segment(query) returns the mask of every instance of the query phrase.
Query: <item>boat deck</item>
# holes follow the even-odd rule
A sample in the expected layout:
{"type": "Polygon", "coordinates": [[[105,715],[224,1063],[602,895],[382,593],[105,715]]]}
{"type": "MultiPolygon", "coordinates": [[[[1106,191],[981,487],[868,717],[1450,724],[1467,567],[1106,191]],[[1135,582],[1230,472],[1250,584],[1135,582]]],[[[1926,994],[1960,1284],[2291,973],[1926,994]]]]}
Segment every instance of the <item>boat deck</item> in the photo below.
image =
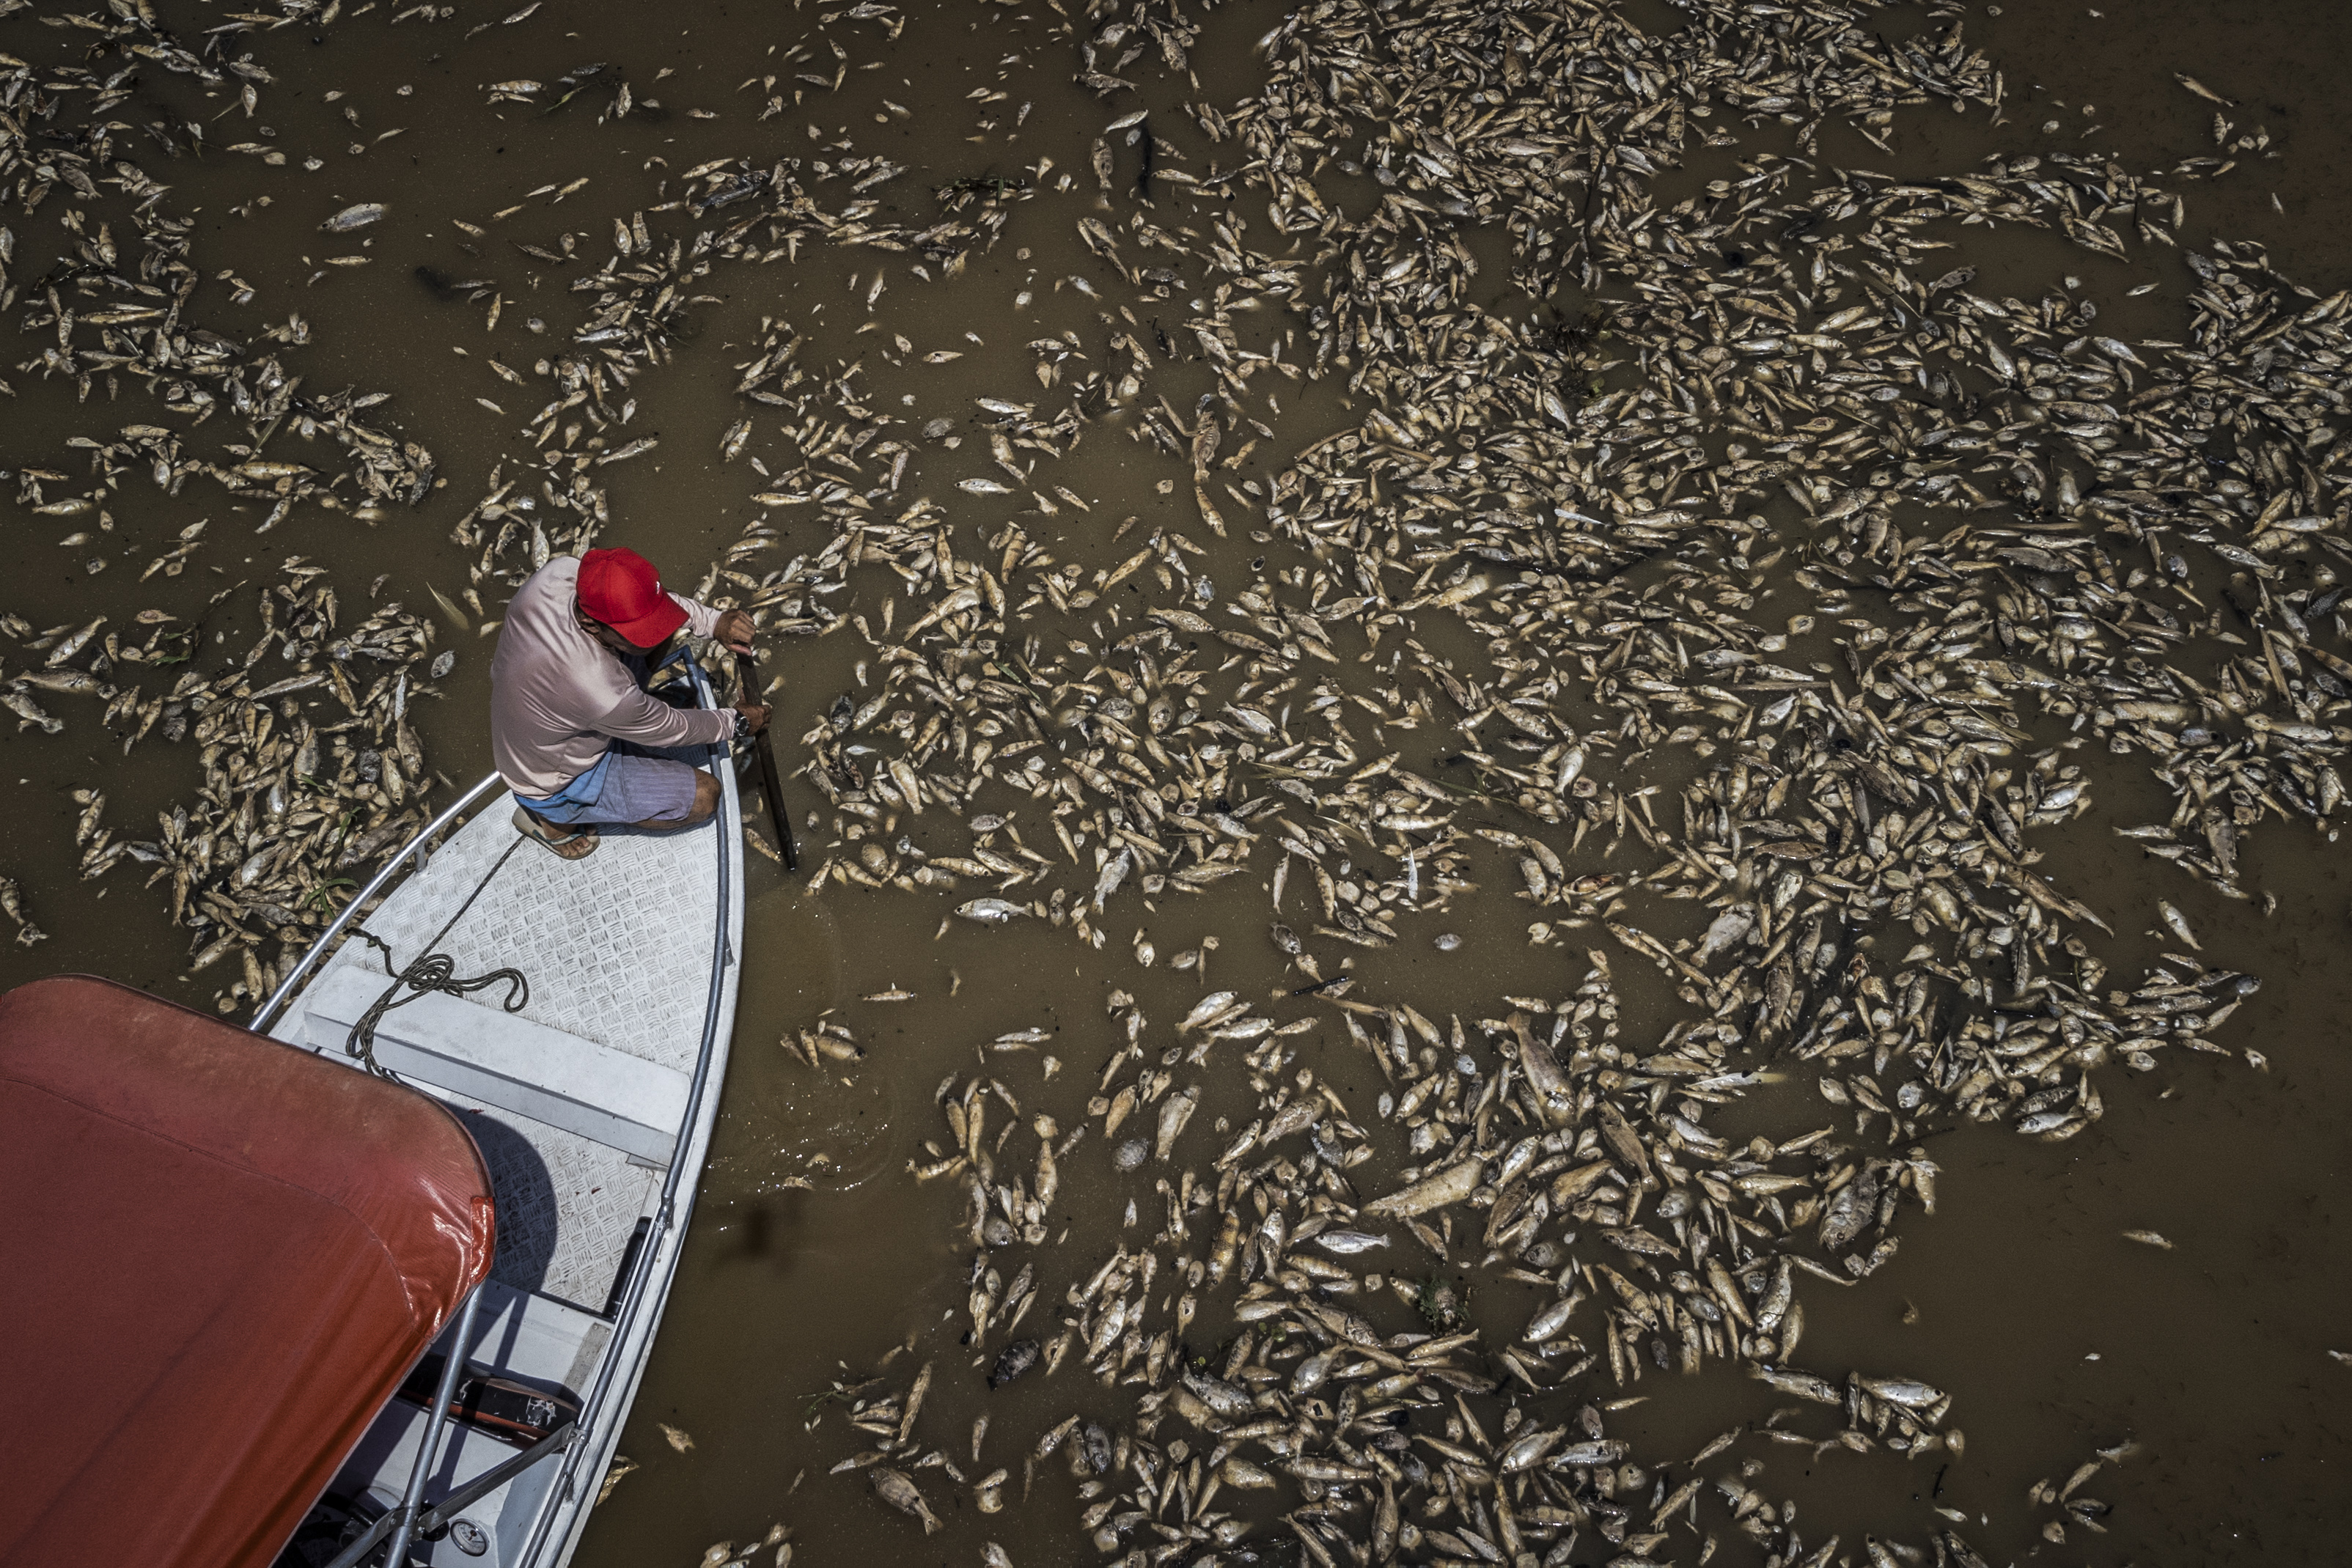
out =
{"type": "Polygon", "coordinates": [[[648,1214],[658,1191],[660,1172],[591,1139],[457,1094],[437,1096],[462,1113],[490,1173],[497,1207],[497,1249],[491,1278],[517,1291],[547,1295],[593,1314],[604,1312],[638,1220],[648,1214]]]}
{"type": "MultiPolygon", "coordinates": [[[[639,1217],[648,1214],[676,1123],[648,1123],[634,1152],[592,1135],[579,1099],[563,1107],[500,1089],[553,1089],[568,1099],[595,1092],[576,1075],[584,1053],[551,1040],[551,1082],[457,1075],[412,1048],[470,1022],[492,1031],[483,1062],[511,1069],[497,1048],[514,1018],[663,1069],[653,1083],[679,1095],[693,1066],[707,998],[715,869],[705,830],[680,836],[607,829],[595,854],[567,862],[512,831],[510,797],[499,797],[430,859],[430,874],[410,878],[365,925],[390,949],[394,970],[430,950],[448,954],[460,978],[516,967],[530,983],[528,1003],[512,1016],[501,1009],[509,988],[499,983],[460,998],[436,994],[387,1014],[378,1031],[381,1061],[466,1114],[494,1179],[499,1225],[495,1278],[517,1290],[546,1293],[593,1312],[603,1311],[639,1217]],[[634,905],[604,895],[606,887],[662,887],[661,895],[634,905]],[[478,1018],[450,1018],[450,1009],[470,1009],[478,1018]]],[[[391,985],[385,956],[364,940],[351,940],[322,966],[278,1028],[278,1039],[340,1054],[357,1013],[391,985]]],[[[604,1084],[624,1102],[645,1083],[616,1081],[604,1084]]]]}
{"type": "MultiPolygon", "coordinates": [[[[595,853],[570,862],[535,844],[516,845],[511,799],[501,797],[432,857],[432,875],[409,878],[365,924],[393,952],[395,969],[430,948],[452,955],[462,977],[506,966],[520,967],[531,985],[521,1017],[679,1071],[691,1071],[701,1030],[708,986],[715,873],[707,829],[681,835],[605,828],[595,853]],[[625,889],[657,890],[636,900],[615,893],[625,889]],[[502,858],[495,876],[476,889],[502,858]]],[[[363,942],[350,942],[325,964],[313,987],[341,967],[384,975],[383,956],[363,942]]],[[[497,1012],[506,992],[501,986],[471,994],[465,1004],[497,1012]]]]}

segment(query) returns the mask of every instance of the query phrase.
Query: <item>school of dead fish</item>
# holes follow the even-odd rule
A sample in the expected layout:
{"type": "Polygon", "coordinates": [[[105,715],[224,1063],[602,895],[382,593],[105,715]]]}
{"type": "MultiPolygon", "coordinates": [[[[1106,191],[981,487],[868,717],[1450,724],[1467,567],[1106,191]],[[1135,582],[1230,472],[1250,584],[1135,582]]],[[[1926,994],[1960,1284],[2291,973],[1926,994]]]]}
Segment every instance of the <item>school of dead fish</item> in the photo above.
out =
{"type": "MultiPolygon", "coordinates": [[[[273,78],[237,41],[268,18],[256,16],[212,30],[194,49],[175,39],[148,6],[124,4],[87,15],[43,15],[39,21],[70,30],[85,63],[44,66],[0,53],[0,179],[10,210],[0,226],[0,305],[16,313],[32,357],[12,366],[17,377],[69,384],[81,403],[143,387],[156,419],[70,438],[56,466],[28,462],[6,473],[29,525],[71,528],[57,543],[93,576],[128,551],[114,514],[137,512],[145,486],[167,496],[215,485],[266,533],[305,504],[375,523],[424,498],[437,481],[425,449],[362,416],[385,395],[309,387],[279,357],[310,340],[299,313],[244,341],[203,326],[191,221],[135,159],[178,158],[205,145],[201,125],[167,119],[134,127],[110,116],[144,108],[136,78],[151,68],[241,96],[273,78]],[[59,229],[34,239],[46,205],[59,229]]],[[[280,967],[331,919],[338,894],[421,825],[429,779],[408,706],[449,668],[452,654],[431,655],[432,625],[391,601],[346,608],[323,567],[294,554],[278,569],[194,590],[217,532],[208,517],[176,530],[142,570],[175,606],[37,627],[18,613],[0,615],[9,661],[0,697],[19,725],[84,746],[96,727],[131,751],[150,737],[196,749],[195,782],[152,831],[107,823],[102,785],[75,791],[81,874],[94,878],[128,861],[167,887],[173,918],[191,931],[191,968],[239,959],[243,973],[220,1005],[266,995],[280,967]]],[[[9,883],[4,904],[26,943],[42,938],[22,892],[9,883]]]]}
{"type": "MultiPolygon", "coordinates": [[[[1825,167],[1809,153],[1830,120],[1891,151],[1900,110],[1934,101],[1997,115],[2004,80],[1948,16],[1890,45],[1860,5],[1691,3],[1664,37],[1593,5],[1301,5],[1257,44],[1263,85],[1181,128],[1125,106],[1138,64],[1182,76],[1203,22],[1171,0],[1095,0],[1055,30],[1110,117],[1084,167],[941,185],[931,223],[893,222],[877,194],[908,171],[882,156],[719,160],[665,177],[663,203],[613,219],[610,255],[517,245],[581,298],[543,359],[494,373],[545,400],[454,533],[476,559],[462,599],[488,632],[511,586],[611,524],[603,471],[645,454],[632,384],[668,369],[696,309],[823,250],[867,258],[856,294],[950,286],[1034,204],[1063,198],[1094,269],[1021,288],[1081,297],[1096,324],[1029,341],[1030,369],[958,421],[902,419],[788,318],[763,317],[718,453],[756,470],[755,517],[700,585],[776,634],[857,637],[856,690],[784,694],[833,829],[808,888],[898,890],[983,926],[1037,921],[1149,967],[1158,900],[1215,898],[1229,946],[1258,923],[1300,981],[1269,1002],[1205,987],[1215,938],[1170,958],[1205,988],[1185,1018],[1154,1020],[1114,990],[1108,1062],[1017,1092],[995,1061],[939,1086],[942,1129],[912,1175],[961,1188],[969,1330],[902,1387],[845,1379],[852,1474],[929,1533],[960,1507],[994,1515],[1066,1467],[1093,1548],[1123,1562],[1509,1563],[1706,1561],[1729,1531],[1776,1563],[1980,1562],[1958,1531],[1848,1547],[1763,1491],[1733,1448],[1958,1452],[1949,1395],[1895,1371],[1832,1381],[1803,1367],[1804,1292],[1872,1274],[1937,1193],[1922,1135],[1961,1116],[2063,1140],[2099,1118],[2103,1074],[2207,1051],[2256,979],[2209,966],[2185,914],[2159,904],[2168,953],[2137,978],[2112,977],[2095,950],[2107,922],[2035,866],[2118,768],[2147,771],[2174,809],[2116,835],[2237,900],[2244,839],[2273,817],[2332,839],[2352,717],[2340,602],[2348,482],[2336,444],[2347,297],[2315,297],[2242,244],[2194,254],[2186,342],[2109,338],[2073,278],[2030,301],[1971,292],[1970,227],[2021,224],[2116,262],[2179,245],[2182,198],[2096,154],[2013,156],[1919,180],[1825,167]],[[1576,984],[1436,1019],[1352,962],[1508,893],[1576,984]],[[1608,1426],[1644,1377],[1729,1362],[1795,1402],[1684,1458],[1639,1458],[1608,1426]],[[932,1379],[1098,1378],[1125,1414],[965,1442],[918,1423],[932,1379]],[[1143,524],[1054,478],[1078,444],[1126,436],[1191,505],[1182,523],[1143,524]],[[1788,1076],[1812,1079],[1831,1124],[1738,1144],[1707,1130],[1712,1109],[1788,1076]],[[1118,1236],[1071,1235],[1055,1207],[1066,1168],[1093,1160],[1151,1184],[1118,1236]],[[1353,1103],[1299,1057],[1317,1030],[1372,1059],[1381,1088],[1353,1103]],[[1515,1335],[1486,1334],[1468,1312],[1481,1281],[1536,1286],[1545,1302],[1515,1335]],[[1507,317],[1475,304],[1473,278],[1500,264],[1528,298],[1581,303],[1507,317]],[[783,519],[819,521],[820,548],[770,569],[783,519]],[[1722,171],[1672,204],[1654,191],[1694,163],[1722,171]],[[1284,433],[1286,397],[1340,424],[1284,433]]],[[[256,104],[269,21],[336,22],[300,0],[179,40],[138,0],[37,18],[73,34],[83,65],[0,60],[0,302],[35,339],[16,373],[107,397],[138,382],[179,424],[133,424],[5,476],[100,570],[139,484],[218,483],[268,530],[308,506],[382,522],[444,485],[424,447],[356,417],[382,398],[307,389],[278,354],[309,340],[299,316],[246,342],[199,328],[191,231],[115,113],[152,68],[256,104]],[[55,200],[45,271],[19,233],[55,200]]],[[[408,712],[451,667],[432,620],[387,602],[348,613],[325,569],[297,555],[277,575],[119,623],[0,622],[19,727],[194,744],[200,781],[148,838],[105,823],[102,788],[77,794],[86,876],[130,860],[168,888],[196,967],[242,962],[223,1009],[261,996],[369,867],[422,822],[434,785],[408,712]]],[[[551,110],[593,88],[607,120],[649,110],[616,67],[491,85],[487,101],[551,110]]],[[[2055,1541],[2105,1511],[2082,1485],[2119,1450],[2036,1492],[2055,1541]]],[[[2268,142],[2216,114],[2216,152],[2168,172],[2211,178],[2268,142]]],[[[861,1054],[832,1019],[786,1041],[814,1067],[861,1054]]],[[[172,585],[208,542],[200,522],[145,569],[172,585]]],[[[827,16],[889,41],[906,18],[872,3],[827,16]]],[[[142,128],[173,159],[207,145],[194,120],[142,128]]],[[[488,277],[441,286],[499,318],[507,287],[488,277]]],[[[382,225],[383,203],[324,213],[329,235],[382,225]]],[[[0,906],[37,941],[23,890],[0,881],[0,906]]]]}
{"type": "MultiPolygon", "coordinates": [[[[962,1186],[972,1263],[964,1359],[992,1387],[1071,1364],[1120,1391],[1125,1429],[1074,1415],[1027,1448],[915,1435],[934,1360],[902,1391],[843,1381],[865,1448],[839,1466],[933,1531],[926,1469],[991,1514],[1065,1455],[1097,1550],[1114,1560],[1567,1563],[1581,1539],[1625,1563],[1714,1550],[1727,1527],[1778,1565],[1848,1559],[1717,1456],[1738,1443],[1958,1452],[1947,1393],[1900,1375],[1829,1380],[1802,1368],[1801,1283],[1851,1284],[1895,1252],[1905,1209],[1936,1201],[1921,1131],[1959,1114],[2063,1140],[2100,1115],[2097,1069],[2200,1051],[2257,982],[2204,964],[2185,915],[2163,902],[2163,965],[2116,988],[2086,937],[2103,920],[2038,873],[2030,836],[2094,810],[2084,745],[2147,754],[2177,809],[2121,836],[2237,898],[2240,838],[2271,815],[2331,831],[2348,667],[2329,652],[2346,497],[2332,447],[2344,306],[2271,274],[2250,246],[2197,256],[2192,341],[2123,343],[2067,290],[2029,303],[1973,294],[1949,250],[1970,224],[2028,223],[2108,257],[2175,239],[2179,201],[2104,160],[2020,157],[1917,183],[1759,153],[1671,209],[1651,203],[1648,178],[1722,138],[1705,120],[1846,116],[1874,141],[1898,104],[1936,96],[1998,110],[2000,78],[1951,32],[1891,49],[1840,8],[1693,7],[1682,34],[1658,41],[1606,16],[1301,7],[1267,41],[1268,87],[1201,127],[1237,166],[1183,182],[1263,194],[1282,257],[1252,249],[1239,204],[1172,233],[1154,210],[1079,219],[1080,239],[1142,298],[1168,292],[1120,246],[1196,268],[1183,349],[1118,304],[1099,362],[1041,340],[1038,382],[1068,402],[983,402],[999,472],[963,487],[1034,502],[978,549],[845,517],[911,584],[907,632],[870,625],[881,691],[844,695],[807,737],[843,838],[813,882],[931,890],[970,921],[1045,920],[1104,948],[1114,903],[1200,892],[1246,869],[1273,893],[1271,939],[1307,980],[1273,1015],[1224,990],[1160,1031],[1114,993],[1115,1050],[1080,1120],[984,1072],[940,1085],[947,1132],[913,1174],[962,1186]],[[1205,530],[1244,516],[1293,548],[1221,601],[1196,540],[1163,526],[1118,566],[1057,564],[1034,537],[1072,496],[1037,475],[1098,408],[1183,471],[1205,530]],[[1363,996],[1328,955],[1387,946],[1496,873],[1538,914],[1531,941],[1592,946],[1572,995],[1516,998],[1468,1022],[1363,996]],[[1727,1359],[1798,1403],[1675,1464],[1643,1466],[1603,1418],[1646,1370],[1693,1370],[1727,1359]],[[1248,386],[1331,377],[1375,406],[1260,485],[1217,479],[1219,445],[1273,439],[1248,386]],[[1054,1198],[1090,1131],[1114,1169],[1151,1178],[1109,1255],[1056,1224],[1054,1198]],[[1570,281],[1594,298],[1581,321],[1507,320],[1471,305],[1465,222],[1508,225],[1515,283],[1538,299],[1570,281]],[[1791,1072],[1855,1119],[1778,1142],[1709,1134],[1708,1108],[1791,1072]],[[1286,1042],[1326,1011],[1381,1068],[1379,1103],[1351,1105],[1286,1042]],[[1612,954],[1655,966],[1690,1013],[1660,1035],[1624,1038],[1612,954]],[[1552,1293],[1509,1343],[1469,1324],[1463,1280],[1482,1271],[1552,1293]],[[1187,410],[1145,390],[1178,354],[1211,365],[1214,390],[1187,410]],[[903,831],[933,807],[961,817],[970,846],[925,852],[903,831]],[[1439,767],[1408,768],[1395,730],[1441,733],[1439,767]],[[1776,580],[1805,591],[1793,619],[1756,613],[1776,580]],[[1356,202],[1313,183],[1328,168],[1381,187],[1356,202]]],[[[2034,1493],[2053,1542],[2106,1511],[2083,1486],[2118,1449],[2034,1493]]],[[[1871,1562],[1979,1562],[1950,1529],[1917,1544],[1864,1542],[1871,1562]]],[[[856,1050],[840,1024],[799,1037],[813,1066],[856,1050]]],[[[1097,6],[1097,48],[1150,25],[1097,6]]]]}

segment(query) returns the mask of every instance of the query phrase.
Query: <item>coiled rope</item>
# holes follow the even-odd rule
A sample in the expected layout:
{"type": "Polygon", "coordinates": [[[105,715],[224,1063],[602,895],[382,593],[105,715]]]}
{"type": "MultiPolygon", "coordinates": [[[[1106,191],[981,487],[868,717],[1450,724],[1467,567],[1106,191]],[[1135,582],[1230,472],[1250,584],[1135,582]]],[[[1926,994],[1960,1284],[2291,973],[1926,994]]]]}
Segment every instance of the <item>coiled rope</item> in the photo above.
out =
{"type": "Polygon", "coordinates": [[[530,1001],[530,982],[519,968],[505,967],[471,978],[457,978],[454,956],[435,950],[524,841],[520,834],[488,872],[416,959],[394,974],[392,967],[394,956],[389,946],[362,925],[355,932],[382,954],[393,984],[364,1012],[347,1036],[345,1051],[376,1076],[398,1082],[394,1074],[375,1060],[374,1031],[387,1012],[434,992],[461,997],[504,981],[509,989],[501,1005],[507,1014],[519,1013],[530,1001]]]}

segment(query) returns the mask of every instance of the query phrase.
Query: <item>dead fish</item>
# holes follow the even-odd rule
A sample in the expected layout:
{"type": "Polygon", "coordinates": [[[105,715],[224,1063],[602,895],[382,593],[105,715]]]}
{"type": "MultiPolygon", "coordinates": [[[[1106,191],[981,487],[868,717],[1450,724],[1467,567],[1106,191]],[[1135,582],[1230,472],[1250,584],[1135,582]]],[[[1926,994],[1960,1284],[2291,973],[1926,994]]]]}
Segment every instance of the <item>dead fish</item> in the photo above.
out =
{"type": "Polygon", "coordinates": [[[1162,1103],[1159,1115],[1154,1156],[1163,1162],[1167,1160],[1198,1103],[1198,1090],[1188,1090],[1182,1092],[1171,1095],[1162,1103]]]}
{"type": "Polygon", "coordinates": [[[37,727],[46,734],[56,735],[65,727],[63,722],[53,717],[21,690],[12,688],[0,692],[0,704],[20,718],[20,730],[26,727],[37,727]]]}
{"type": "Polygon", "coordinates": [[[19,684],[58,695],[110,697],[115,694],[115,688],[81,671],[69,669],[28,672],[17,678],[19,684]]]}
{"type": "Polygon", "coordinates": [[[1912,1409],[1918,1409],[1936,1405],[1946,1397],[1942,1391],[1913,1379],[1857,1376],[1855,1381],[1874,1397],[1912,1409]]]}
{"type": "Polygon", "coordinates": [[[1093,890],[1092,906],[1098,912],[1102,910],[1106,902],[1116,891],[1128,873],[1133,859],[1132,852],[1125,848],[1106,862],[1093,890]]]}
{"type": "Polygon", "coordinates": [[[969,901],[956,907],[954,913],[964,918],[985,924],[1004,924],[1014,918],[1030,915],[1031,911],[1027,906],[994,897],[984,897],[969,901]]]}
{"type": "Polygon", "coordinates": [[[871,1484],[876,1494],[888,1505],[921,1521],[926,1536],[943,1528],[913,1482],[902,1472],[885,1467],[876,1467],[871,1473],[871,1484]]]}
{"type": "Polygon", "coordinates": [[[1474,1155],[1403,1189],[1363,1206],[1362,1213],[1368,1216],[1407,1218],[1468,1199],[1480,1185],[1486,1164],[1484,1156],[1474,1155]]]}
{"type": "Polygon", "coordinates": [[[596,1501],[600,1506],[608,1500],[613,1490],[621,1480],[642,1467],[635,1461],[625,1456],[616,1455],[608,1469],[598,1490],[596,1501]]]}
{"type": "Polygon", "coordinates": [[[335,214],[320,226],[323,231],[337,234],[349,233],[373,224],[387,216],[389,209],[385,204],[374,203],[360,203],[349,206],[335,214]]]}
{"type": "Polygon", "coordinates": [[[1333,1229],[1320,1232],[1310,1239],[1315,1246],[1336,1256],[1352,1256],[1378,1248],[1385,1248],[1391,1244],[1391,1237],[1349,1229],[1333,1229]]]}
{"type": "Polygon", "coordinates": [[[1559,1300],[1538,1311],[1522,1332],[1521,1339],[1528,1343],[1542,1343],[1558,1335],[1565,1327],[1581,1298],[1575,1293],[1559,1300]]]}
{"type": "Polygon", "coordinates": [[[1562,1070],[1550,1045],[1534,1039],[1526,1026],[1525,1015],[1515,1011],[1508,1022],[1517,1039],[1520,1071],[1535,1099],[1541,1118],[1547,1126],[1557,1128],[1570,1124],[1575,1117],[1576,1093],[1567,1073],[1562,1070]]]}
{"type": "Polygon", "coordinates": [[[1196,1029],[1209,1027],[1228,1018],[1234,1012],[1245,1009],[1246,1003],[1237,1007],[1238,994],[1231,990],[1219,990],[1202,998],[1177,1025],[1179,1033],[1185,1033],[1196,1029]]]}
{"type": "Polygon", "coordinates": [[[1342,1347],[1335,1345],[1308,1356],[1295,1370],[1289,1386],[1289,1391],[1293,1398],[1302,1398],[1323,1385],[1344,1354],[1342,1347]]]}
{"type": "Polygon", "coordinates": [[[1555,1448],[1567,1435],[1566,1427],[1556,1427],[1530,1433],[1517,1438],[1506,1448],[1501,1458],[1500,1469],[1504,1474],[1515,1474],[1529,1469],[1540,1462],[1555,1448]]]}
{"type": "Polygon", "coordinates": [[[101,615],[69,633],[49,651],[44,661],[45,668],[55,669],[61,667],[76,657],[89,644],[95,634],[107,622],[108,617],[101,615]]]}
{"type": "Polygon", "coordinates": [[[2180,73],[2175,73],[2177,81],[2186,89],[2200,97],[2225,108],[2235,107],[2236,100],[2223,95],[2206,86],[2193,78],[2180,73]]]}
{"type": "Polygon", "coordinates": [[[680,1453],[691,1451],[695,1447],[693,1439],[687,1432],[665,1423],[656,1422],[657,1427],[672,1448],[680,1453]]]}
{"type": "Polygon", "coordinates": [[[1746,938],[1755,923],[1755,914],[1751,905],[1738,904],[1726,910],[1710,924],[1692,961],[1696,967],[1704,967],[1715,958],[1730,950],[1746,938]]]}
{"type": "Polygon", "coordinates": [[[1277,1485],[1276,1479],[1264,1469],[1236,1456],[1228,1456],[1215,1474],[1225,1485],[1237,1489],[1266,1489],[1277,1485]]]}
{"type": "Polygon", "coordinates": [[[2175,1244],[2157,1231],[2146,1229],[2127,1229],[2120,1233],[2124,1239],[2163,1249],[2172,1249],[2175,1244]]]}
{"type": "Polygon", "coordinates": [[[1616,1462],[1630,1452],[1630,1446],[1622,1440],[1596,1440],[1570,1446],[1557,1450],[1550,1458],[1553,1468],[1587,1468],[1616,1462]]]}
{"type": "Polygon", "coordinates": [[[1601,1103],[1598,1114],[1602,1143],[1627,1168],[1638,1171],[1644,1185],[1654,1185],[1656,1180],[1642,1141],[1614,1105],[1604,1100],[1601,1103]]]}
{"type": "Polygon", "coordinates": [[[1022,1340],[1007,1344],[1000,1354],[988,1376],[990,1388],[996,1388],[1017,1379],[1036,1364],[1040,1354],[1040,1345],[1036,1340],[1022,1340]]]}
{"type": "Polygon", "coordinates": [[[437,588],[428,584],[428,591],[444,613],[459,631],[470,630],[470,623],[463,610],[437,588]]]}

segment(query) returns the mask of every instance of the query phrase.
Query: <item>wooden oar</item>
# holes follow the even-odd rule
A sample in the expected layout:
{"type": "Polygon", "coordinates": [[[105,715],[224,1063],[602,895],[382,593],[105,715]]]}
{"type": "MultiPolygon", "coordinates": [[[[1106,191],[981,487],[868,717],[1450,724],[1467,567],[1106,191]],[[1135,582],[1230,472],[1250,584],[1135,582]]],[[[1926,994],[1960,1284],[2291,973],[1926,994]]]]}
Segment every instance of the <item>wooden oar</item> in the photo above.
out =
{"type": "MultiPolygon", "coordinates": [[[[796,845],[789,814],[782,801],[778,771],[769,729],[764,726],[754,738],[755,753],[764,801],[777,833],[783,864],[788,871],[798,871],[796,845]]],[[[752,653],[739,653],[736,656],[742,670],[746,701],[755,700],[750,695],[757,687],[757,657],[752,653]]]]}

